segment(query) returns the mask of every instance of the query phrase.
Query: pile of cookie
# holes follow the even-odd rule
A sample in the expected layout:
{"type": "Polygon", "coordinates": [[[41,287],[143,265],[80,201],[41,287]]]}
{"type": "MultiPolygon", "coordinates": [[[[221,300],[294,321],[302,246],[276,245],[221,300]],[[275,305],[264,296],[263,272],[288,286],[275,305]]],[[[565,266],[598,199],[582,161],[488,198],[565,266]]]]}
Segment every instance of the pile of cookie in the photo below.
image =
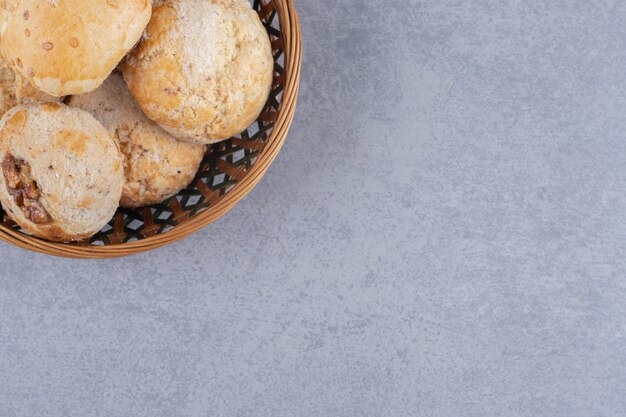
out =
{"type": "Polygon", "coordinates": [[[268,32],[247,0],[0,0],[0,110],[4,115],[0,123],[0,202],[7,215],[30,234],[53,241],[66,242],[83,240],[92,236],[108,223],[119,206],[133,208],[156,204],[176,194],[194,179],[207,145],[224,140],[243,131],[257,119],[267,101],[272,83],[274,64],[268,32]]]}

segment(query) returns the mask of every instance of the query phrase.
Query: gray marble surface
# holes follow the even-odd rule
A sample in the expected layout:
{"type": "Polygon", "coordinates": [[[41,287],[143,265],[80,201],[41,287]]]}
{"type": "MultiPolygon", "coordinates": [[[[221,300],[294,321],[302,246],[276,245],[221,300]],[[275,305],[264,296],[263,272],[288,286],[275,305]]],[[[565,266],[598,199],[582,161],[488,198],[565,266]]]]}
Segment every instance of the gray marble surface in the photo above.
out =
{"type": "Polygon", "coordinates": [[[79,261],[52,259],[0,244],[0,413],[1,417],[176,416],[345,416],[488,417],[493,416],[624,417],[626,407],[626,3],[613,0],[580,1],[508,0],[355,1],[299,0],[305,43],[303,79],[298,113],[286,146],[262,183],[233,212],[195,236],[156,252],[115,261],[79,261]]]}

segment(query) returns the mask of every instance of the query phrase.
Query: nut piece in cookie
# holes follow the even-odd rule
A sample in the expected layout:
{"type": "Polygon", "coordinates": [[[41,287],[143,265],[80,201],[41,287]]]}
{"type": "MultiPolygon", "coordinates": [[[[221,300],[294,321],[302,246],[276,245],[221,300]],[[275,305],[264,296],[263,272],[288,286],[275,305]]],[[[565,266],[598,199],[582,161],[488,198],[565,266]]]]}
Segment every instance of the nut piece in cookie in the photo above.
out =
{"type": "Polygon", "coordinates": [[[7,112],[0,122],[0,202],[7,215],[31,235],[54,241],[65,242],[82,240],[95,234],[110,220],[118,206],[123,180],[122,157],[116,144],[102,125],[86,112],[57,103],[18,105],[7,112]]]}
{"type": "Polygon", "coordinates": [[[14,156],[10,154],[6,154],[1,164],[2,171],[8,192],[12,196],[15,203],[22,211],[25,217],[33,223],[37,225],[46,224],[52,220],[39,201],[40,193],[36,182],[31,178],[30,171],[30,166],[24,160],[16,160],[14,156]]]}
{"type": "Polygon", "coordinates": [[[101,87],[91,93],[71,97],[69,105],[89,112],[106,128],[118,143],[124,157],[124,166],[125,180],[120,205],[124,207],[140,207],[159,203],[172,196],[185,187],[193,180],[204,155],[204,145],[181,142],[177,140],[145,116],[129,92],[121,74],[114,72],[101,87]]]}
{"type": "Polygon", "coordinates": [[[274,63],[269,37],[257,14],[252,8],[248,0],[228,0],[218,1],[196,0],[165,0],[155,4],[152,18],[140,43],[120,65],[130,90],[147,116],[158,123],[167,131],[179,139],[202,144],[218,142],[240,133],[257,119],[268,99],[273,78],[274,63]]]}

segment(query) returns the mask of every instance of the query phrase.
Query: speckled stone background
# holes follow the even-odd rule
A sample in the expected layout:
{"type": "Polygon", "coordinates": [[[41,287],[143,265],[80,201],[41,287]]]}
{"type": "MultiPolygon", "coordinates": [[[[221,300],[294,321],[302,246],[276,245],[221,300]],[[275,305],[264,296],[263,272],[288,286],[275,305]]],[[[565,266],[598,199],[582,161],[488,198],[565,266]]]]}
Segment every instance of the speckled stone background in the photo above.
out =
{"type": "Polygon", "coordinates": [[[230,214],[193,237],[156,252],[117,261],[77,261],[54,259],[0,244],[0,417],[268,416],[516,417],[624,417],[626,408],[626,3],[613,0],[577,1],[513,0],[356,1],[298,0],[305,41],[303,80],[298,113],[286,146],[260,186],[230,214]]]}

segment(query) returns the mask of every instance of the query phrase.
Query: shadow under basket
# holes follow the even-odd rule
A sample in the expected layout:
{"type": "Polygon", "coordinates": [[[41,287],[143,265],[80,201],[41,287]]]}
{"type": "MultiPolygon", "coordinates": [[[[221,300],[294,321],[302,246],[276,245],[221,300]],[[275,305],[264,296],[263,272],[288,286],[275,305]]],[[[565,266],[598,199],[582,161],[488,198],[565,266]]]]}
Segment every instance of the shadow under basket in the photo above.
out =
{"type": "Polygon", "coordinates": [[[262,113],[256,122],[238,136],[210,147],[192,184],[176,196],[158,205],[139,209],[119,209],[109,224],[87,242],[65,244],[46,241],[26,234],[0,210],[0,239],[25,249],[56,256],[79,258],[112,258],[126,256],[151,250],[179,240],[201,229],[219,218],[235,206],[260,180],[282,147],[294,116],[300,77],[302,39],[299,20],[292,0],[253,0],[253,7],[258,13],[270,36],[275,64],[273,85],[269,99],[262,113]]]}

